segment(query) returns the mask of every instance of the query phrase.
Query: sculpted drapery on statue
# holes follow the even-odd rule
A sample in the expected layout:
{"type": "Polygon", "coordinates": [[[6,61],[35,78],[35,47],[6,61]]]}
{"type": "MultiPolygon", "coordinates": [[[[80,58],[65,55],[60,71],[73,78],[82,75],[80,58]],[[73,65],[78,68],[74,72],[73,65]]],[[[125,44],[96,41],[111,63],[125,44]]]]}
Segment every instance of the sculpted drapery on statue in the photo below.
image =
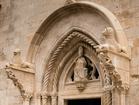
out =
{"type": "Polygon", "coordinates": [[[74,69],[74,81],[87,80],[88,71],[86,67],[87,63],[84,57],[83,56],[83,49],[80,45],[79,50],[79,57],[76,63],[76,67],[74,69]]]}

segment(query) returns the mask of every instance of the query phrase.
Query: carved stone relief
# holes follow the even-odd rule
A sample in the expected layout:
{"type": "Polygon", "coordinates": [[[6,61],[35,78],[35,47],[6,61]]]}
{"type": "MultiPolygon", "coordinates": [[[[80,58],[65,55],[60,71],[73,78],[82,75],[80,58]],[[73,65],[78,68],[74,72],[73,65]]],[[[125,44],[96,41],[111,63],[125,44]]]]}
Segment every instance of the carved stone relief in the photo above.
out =
{"type": "Polygon", "coordinates": [[[117,42],[114,37],[114,32],[112,28],[110,27],[109,27],[105,28],[105,29],[102,33],[102,35],[106,37],[106,44],[101,44],[97,46],[95,46],[95,47],[97,51],[97,52],[105,50],[110,50],[114,51],[118,53],[123,53],[127,54],[127,49],[126,48],[122,46],[118,43],[117,42]]]}
{"type": "Polygon", "coordinates": [[[24,103],[25,105],[29,105],[30,98],[32,98],[33,97],[34,87],[35,72],[35,68],[34,65],[28,62],[23,61],[20,56],[20,49],[16,49],[14,52],[14,61],[12,62],[6,63],[5,67],[8,78],[9,78],[13,81],[14,85],[18,87],[22,97],[23,97],[24,101],[24,103]]]}
{"type": "MultiPolygon", "coordinates": [[[[113,104],[116,105],[119,103],[121,104],[119,105],[125,105],[125,93],[129,88],[129,60],[130,60],[128,56],[127,55],[127,50],[119,44],[116,41],[114,37],[114,32],[112,28],[111,27],[107,27],[102,33],[106,38],[107,42],[106,44],[102,44],[94,47],[98,53],[98,56],[100,60],[100,63],[104,65],[104,68],[106,68],[106,72],[108,73],[112,80],[112,86],[110,83],[109,85],[104,87],[104,90],[107,97],[110,96],[110,92],[108,95],[106,90],[111,91],[112,91],[112,96],[113,94],[112,100],[113,104]],[[119,94],[121,95],[119,98],[119,94]],[[116,100],[118,101],[113,101],[116,100]],[[128,67],[125,67],[126,66],[128,67]]],[[[108,102],[107,98],[104,99],[107,104],[110,105],[110,104],[106,102],[108,102]]]]}

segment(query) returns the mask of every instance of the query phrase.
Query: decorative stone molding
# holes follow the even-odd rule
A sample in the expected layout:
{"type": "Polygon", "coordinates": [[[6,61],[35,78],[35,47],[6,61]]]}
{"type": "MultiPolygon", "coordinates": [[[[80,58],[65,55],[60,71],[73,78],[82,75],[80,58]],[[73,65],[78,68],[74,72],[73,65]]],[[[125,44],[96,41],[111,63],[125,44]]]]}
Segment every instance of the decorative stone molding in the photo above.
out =
{"type": "MultiPolygon", "coordinates": [[[[81,46],[89,50],[93,55],[97,56],[97,54],[95,50],[96,49],[92,49],[94,48],[90,45],[84,42],[81,42],[76,45],[65,55],[60,63],[61,64],[57,67],[53,82],[53,91],[57,92],[57,87],[58,79],[58,75],[60,71],[60,69],[61,71],[63,67],[65,62],[67,62],[68,59],[77,51],[80,46],[81,46]]],[[[75,61],[76,63],[76,58],[75,61]]]]}
{"type": "Polygon", "coordinates": [[[80,38],[92,46],[96,45],[94,41],[91,41],[93,40],[89,37],[85,35],[84,35],[81,33],[74,31],[76,32],[72,32],[69,36],[67,36],[61,44],[56,50],[52,56],[51,57],[50,61],[48,63],[46,70],[44,74],[43,85],[43,91],[47,91],[48,87],[49,75],[50,77],[51,70],[55,61],[55,60],[60,52],[72,38],[76,37],[75,36],[80,38]]]}

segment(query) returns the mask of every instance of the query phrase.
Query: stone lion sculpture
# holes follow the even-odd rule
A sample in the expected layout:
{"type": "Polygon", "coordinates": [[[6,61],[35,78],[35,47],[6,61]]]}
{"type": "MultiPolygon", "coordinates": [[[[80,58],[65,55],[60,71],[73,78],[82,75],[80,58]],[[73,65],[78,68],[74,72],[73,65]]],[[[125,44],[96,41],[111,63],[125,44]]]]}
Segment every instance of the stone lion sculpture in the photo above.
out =
{"type": "Polygon", "coordinates": [[[115,40],[114,33],[113,29],[110,27],[109,27],[105,28],[105,29],[102,33],[102,35],[106,37],[106,44],[101,44],[93,47],[97,49],[96,50],[97,52],[105,50],[110,50],[115,51],[119,53],[123,52],[123,53],[127,54],[127,52],[126,48],[122,46],[115,40]]]}
{"type": "Polygon", "coordinates": [[[30,69],[35,69],[34,65],[28,62],[23,61],[20,56],[21,52],[21,50],[19,49],[15,49],[14,54],[14,62],[12,62],[6,63],[6,68],[11,67],[17,67],[24,68],[27,69],[25,68],[30,69]]]}

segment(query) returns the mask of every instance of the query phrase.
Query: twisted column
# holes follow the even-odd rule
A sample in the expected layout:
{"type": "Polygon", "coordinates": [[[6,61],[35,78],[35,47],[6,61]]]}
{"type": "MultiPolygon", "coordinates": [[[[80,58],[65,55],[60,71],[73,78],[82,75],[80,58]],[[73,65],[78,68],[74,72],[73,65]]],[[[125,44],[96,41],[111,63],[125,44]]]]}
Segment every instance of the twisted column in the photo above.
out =
{"type": "Polygon", "coordinates": [[[47,105],[48,97],[48,96],[47,92],[43,92],[41,93],[42,99],[42,105],[47,105]]]}
{"type": "Polygon", "coordinates": [[[57,94],[58,93],[54,92],[52,94],[51,92],[52,104],[53,105],[57,105],[57,94]]]}

